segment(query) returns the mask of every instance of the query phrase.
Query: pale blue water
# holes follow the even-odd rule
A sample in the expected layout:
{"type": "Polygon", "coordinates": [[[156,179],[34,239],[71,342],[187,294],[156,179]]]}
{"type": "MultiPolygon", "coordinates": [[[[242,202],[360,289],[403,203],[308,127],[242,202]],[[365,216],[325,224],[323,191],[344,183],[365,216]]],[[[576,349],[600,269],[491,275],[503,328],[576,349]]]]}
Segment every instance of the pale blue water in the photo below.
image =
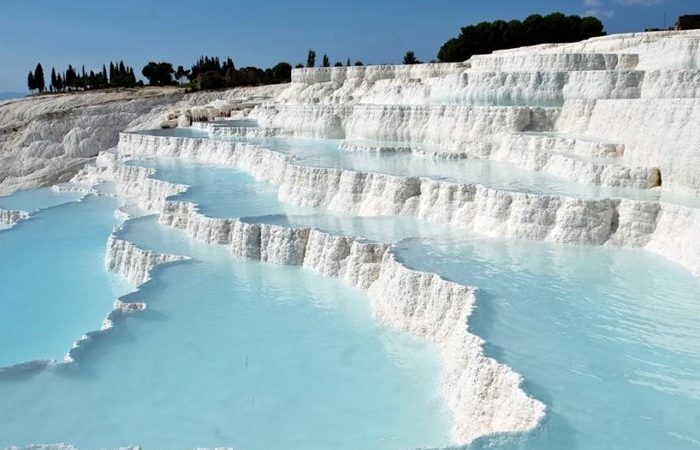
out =
{"type": "Polygon", "coordinates": [[[479,287],[476,312],[470,322],[470,330],[487,340],[487,353],[513,368],[524,377],[526,391],[547,404],[548,416],[538,431],[508,439],[484,439],[472,448],[525,449],[688,449],[700,447],[700,295],[700,280],[661,257],[639,250],[557,246],[540,243],[480,239],[454,240],[410,241],[400,245],[397,255],[412,267],[438,272],[450,279],[479,287]]]}
{"type": "Polygon", "coordinates": [[[196,203],[200,211],[208,216],[221,218],[242,217],[252,222],[277,224],[287,226],[298,226],[313,227],[337,234],[357,236],[380,242],[394,242],[405,238],[418,236],[425,237],[440,235],[446,231],[446,227],[441,227],[408,217],[398,220],[392,217],[361,217],[330,213],[321,209],[296,207],[277,200],[277,188],[267,183],[257,181],[250,175],[243,171],[202,164],[184,162],[178,159],[164,158],[152,160],[134,160],[127,164],[157,169],[152,178],[190,185],[188,191],[172,198],[196,203]]]}
{"type": "Polygon", "coordinates": [[[8,196],[4,196],[0,197],[0,208],[11,210],[20,210],[28,212],[34,212],[46,208],[80,200],[84,194],[77,192],[70,192],[56,191],[51,188],[41,188],[32,190],[20,191],[8,196]]]}
{"type": "Polygon", "coordinates": [[[385,330],[370,318],[366,296],[347,285],[297,268],[236,260],[222,248],[193,243],[185,235],[161,228],[152,217],[135,220],[122,235],[142,246],[189,254],[197,261],[165,268],[157,273],[153,281],[132,298],[148,300],[149,309],[122,322],[108,337],[95,342],[74,366],[24,379],[0,382],[0,445],[68,441],[86,450],[137,443],[147,448],[187,448],[222,445],[245,449],[358,449],[397,449],[446,444],[449,424],[438,390],[436,351],[424,341],[385,330]]]}
{"type": "MultiPolygon", "coordinates": [[[[6,366],[37,359],[52,359],[61,360],[74,341],[79,339],[84,332],[101,328],[102,321],[112,308],[113,300],[131,289],[123,279],[103,270],[106,239],[117,222],[113,214],[117,201],[104,198],[87,197],[84,201],[55,206],[35,212],[30,219],[21,222],[10,230],[0,231],[0,311],[0,366],[6,366]]],[[[40,194],[23,193],[17,204],[29,206],[45,205],[56,198],[50,195],[45,202],[38,201],[40,194]]],[[[41,194],[50,193],[42,189],[41,194]]]]}
{"type": "MultiPolygon", "coordinates": [[[[238,260],[219,247],[196,243],[182,233],[162,228],[152,216],[129,221],[120,235],[145,248],[193,256],[194,261],[158,269],[152,282],[128,298],[149,303],[147,311],[123,319],[111,333],[91,343],[74,365],[40,373],[0,379],[0,446],[63,441],[88,449],[138,444],[148,448],[186,448],[221,445],[244,449],[408,448],[446,446],[451,419],[439,395],[436,349],[424,341],[387,331],[371,319],[366,295],[341,282],[300,269],[238,260]]],[[[238,171],[161,160],[137,163],[157,168],[157,178],[196,184],[182,198],[199,203],[205,213],[220,217],[245,217],[249,220],[308,226],[390,242],[402,240],[396,254],[410,266],[478,287],[477,306],[469,328],[487,341],[486,353],[523,375],[527,392],[547,405],[549,415],[533,433],[484,438],[470,448],[523,449],[688,449],[700,447],[700,280],[658,256],[639,250],[561,246],[535,242],[492,240],[400,218],[354,218],[292,208],[277,201],[275,189],[238,171]]],[[[112,225],[112,200],[89,197],[82,203],[71,203],[39,211],[32,220],[0,234],[0,242],[25,230],[24,247],[50,232],[67,238],[69,226],[82,230],[64,245],[37,250],[39,257],[18,262],[0,246],[5,282],[14,287],[13,274],[44,280],[61,270],[90,279],[46,256],[91,246],[83,240],[112,225]],[[55,210],[64,212],[32,232],[28,227],[55,210]]],[[[32,286],[40,291],[22,304],[3,307],[11,329],[32,328],[34,305],[49,303],[53,316],[85,304],[86,295],[68,295],[53,303],[54,289],[32,286]]],[[[92,285],[89,292],[103,295],[98,324],[109,309],[114,293],[109,286],[92,285]]],[[[93,268],[101,277],[105,237],[95,240],[93,268]]],[[[76,323],[68,343],[96,325],[76,323]]],[[[28,342],[43,340],[35,333],[25,332],[28,342]]],[[[13,338],[0,335],[4,352],[13,338]]],[[[41,194],[24,194],[39,206],[41,194]]],[[[82,283],[74,282],[70,289],[78,293],[82,283]]],[[[68,346],[55,345],[61,356],[68,346]]]]}
{"type": "MultiPolygon", "coordinates": [[[[312,166],[341,168],[351,170],[370,171],[400,176],[419,176],[465,183],[476,183],[496,189],[547,195],[560,195],[584,198],[627,198],[646,201],[661,201],[693,207],[700,207],[700,200],[696,197],[650,189],[644,190],[604,187],[579,183],[544,173],[525,170],[506,162],[470,159],[457,160],[416,156],[406,152],[387,152],[383,153],[342,151],[337,147],[345,141],[336,139],[291,137],[281,136],[263,138],[246,136],[215,137],[214,138],[255,144],[277,151],[295,156],[296,162],[312,166]]],[[[176,128],[157,130],[144,130],[139,133],[181,137],[210,138],[206,131],[190,128],[176,128]]],[[[412,144],[389,142],[364,141],[359,144],[408,147],[412,144]]],[[[237,121],[219,121],[217,126],[255,126],[254,122],[242,124],[237,121]]]]}

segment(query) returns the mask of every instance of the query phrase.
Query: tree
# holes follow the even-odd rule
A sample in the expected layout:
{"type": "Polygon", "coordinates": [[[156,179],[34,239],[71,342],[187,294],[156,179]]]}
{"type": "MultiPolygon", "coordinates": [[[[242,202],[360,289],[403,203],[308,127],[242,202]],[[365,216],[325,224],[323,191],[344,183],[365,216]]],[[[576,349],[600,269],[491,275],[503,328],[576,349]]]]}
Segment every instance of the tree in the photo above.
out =
{"type": "Polygon", "coordinates": [[[322,66],[325,67],[330,67],[330,61],[327,55],[325,54],[324,53],[322,60],[322,66]]]}
{"type": "Polygon", "coordinates": [[[304,68],[305,66],[302,64],[300,63],[296,65],[295,68],[300,69],[300,68],[304,68]]]}
{"type": "Polygon", "coordinates": [[[34,80],[34,76],[32,71],[29,71],[27,79],[27,86],[30,92],[35,90],[36,89],[36,85],[34,80]]]}
{"type": "Polygon", "coordinates": [[[603,25],[597,18],[591,17],[567,16],[560,13],[554,13],[544,16],[535,14],[528,17],[523,21],[513,20],[507,22],[500,20],[492,22],[483,22],[461,28],[460,33],[456,38],[450,39],[443,44],[438,53],[438,59],[443,62],[454,62],[468,60],[472,55],[490,53],[496,50],[546,43],[567,43],[604,35],[603,25]]]}
{"type": "Polygon", "coordinates": [[[56,75],[55,68],[52,67],[50,78],[50,87],[52,91],[55,89],[57,89],[57,80],[56,75]]]}
{"type": "Polygon", "coordinates": [[[285,83],[291,81],[291,73],[292,69],[291,65],[285,62],[281,62],[272,68],[272,75],[275,81],[285,83]]]}
{"type": "Polygon", "coordinates": [[[220,89],[225,87],[225,80],[218,72],[214,71],[207,71],[207,72],[199,74],[196,81],[197,88],[201,90],[216,89],[220,89]]]}
{"type": "Polygon", "coordinates": [[[310,68],[315,67],[316,61],[316,53],[315,51],[310,49],[308,52],[307,59],[307,63],[306,67],[310,68]]]}
{"type": "Polygon", "coordinates": [[[403,64],[410,65],[416,64],[420,64],[421,62],[417,59],[413,50],[409,50],[406,54],[403,59],[403,64]]]}
{"type": "Polygon", "coordinates": [[[350,58],[348,58],[346,64],[347,67],[351,66],[351,63],[350,58]]]}
{"type": "MultiPolygon", "coordinates": [[[[149,85],[154,86],[164,86],[173,84],[172,74],[175,73],[171,63],[161,62],[155,62],[151,61],[142,69],[142,73],[149,81],[149,85]]],[[[127,77],[131,79],[131,71],[127,71],[127,77]]]]}
{"type": "Polygon", "coordinates": [[[364,66],[363,62],[359,61],[356,61],[354,65],[357,66],[364,66]]]}
{"type": "Polygon", "coordinates": [[[179,82],[181,82],[189,76],[190,71],[185,69],[182,65],[179,65],[175,73],[175,79],[179,82]]]}
{"type": "Polygon", "coordinates": [[[39,92],[43,92],[45,89],[45,82],[43,69],[40,63],[38,63],[35,69],[33,76],[35,89],[39,90],[39,92]]]}
{"type": "Polygon", "coordinates": [[[337,67],[343,67],[343,64],[340,62],[336,62],[334,66],[337,67]]]}

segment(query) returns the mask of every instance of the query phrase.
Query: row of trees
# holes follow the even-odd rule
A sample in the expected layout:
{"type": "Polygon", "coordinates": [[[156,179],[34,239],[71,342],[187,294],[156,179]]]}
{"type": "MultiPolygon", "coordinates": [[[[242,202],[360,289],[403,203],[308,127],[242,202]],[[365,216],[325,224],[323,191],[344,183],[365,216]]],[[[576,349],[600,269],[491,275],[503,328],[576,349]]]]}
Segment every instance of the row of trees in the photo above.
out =
{"type": "MultiPolygon", "coordinates": [[[[306,66],[300,63],[295,66],[295,68],[302,68],[306,67],[308,68],[312,68],[316,66],[316,51],[311,49],[308,52],[306,66]]],[[[330,58],[325,53],[322,58],[322,63],[321,67],[331,67],[330,58]]],[[[364,66],[363,62],[358,60],[353,64],[356,66],[364,66]]],[[[335,67],[343,67],[343,63],[339,61],[334,64],[335,67]]],[[[349,57],[346,62],[345,66],[352,66],[351,61],[349,57]]]]}
{"type": "MultiPolygon", "coordinates": [[[[559,12],[544,16],[532,15],[523,20],[484,22],[462,28],[458,37],[448,40],[439,50],[438,57],[441,62],[465,61],[475,54],[490,53],[495,50],[545,43],[556,43],[573,42],[605,34],[602,23],[595,17],[567,16],[559,12]]],[[[236,68],[231,57],[222,62],[218,57],[201,56],[189,69],[179,66],[175,70],[170,62],[149,62],[142,70],[142,74],[152,86],[163,86],[189,82],[194,90],[203,90],[290,82],[292,66],[288,63],[282,62],[269,69],[253,67],[236,68]]],[[[144,84],[136,79],[133,68],[121,62],[109,64],[109,72],[104,64],[102,70],[85,72],[84,65],[80,73],[70,65],[62,72],[51,69],[50,83],[47,88],[42,65],[38,64],[33,72],[29,71],[27,83],[30,91],[43,92],[47,89],[54,92],[95,89],[111,87],[133,87],[144,84]]],[[[297,64],[295,68],[316,67],[316,50],[309,49],[306,64],[297,64]]],[[[403,59],[403,64],[421,64],[412,50],[407,52],[403,59]]],[[[326,53],[322,55],[321,67],[331,67],[331,61],[326,53]]],[[[343,67],[343,62],[335,62],[334,67],[343,67]]],[[[362,61],[355,61],[354,66],[363,66],[362,61]]],[[[352,66],[351,61],[348,57],[345,66],[352,66]]]]}
{"type": "Polygon", "coordinates": [[[181,65],[173,72],[175,79],[181,82],[186,79],[191,83],[194,89],[204,90],[221,88],[283,83],[291,81],[291,65],[286,62],[281,62],[271,68],[263,69],[251,66],[237,69],[232,59],[228,58],[222,62],[216,57],[210,57],[202,56],[187,71],[181,65]]]}
{"type": "Polygon", "coordinates": [[[593,37],[605,35],[602,22],[594,17],[582,17],[574,15],[567,16],[561,13],[554,13],[545,16],[537,15],[531,15],[523,21],[513,20],[508,22],[500,20],[492,22],[485,22],[461,28],[460,36],[448,40],[439,50],[438,57],[441,62],[455,62],[467,60],[474,54],[486,54],[496,50],[546,43],[562,43],[579,41],[593,37]]]}
{"type": "Polygon", "coordinates": [[[39,91],[62,92],[83,90],[100,89],[111,87],[135,87],[142,83],[137,81],[132,67],[126,66],[122,60],[117,63],[109,62],[109,72],[104,64],[101,70],[86,72],[85,67],[79,72],[70,64],[64,72],[57,72],[55,68],[51,69],[50,79],[47,87],[42,64],[38,63],[33,72],[29,72],[27,79],[27,85],[30,91],[39,91]]]}

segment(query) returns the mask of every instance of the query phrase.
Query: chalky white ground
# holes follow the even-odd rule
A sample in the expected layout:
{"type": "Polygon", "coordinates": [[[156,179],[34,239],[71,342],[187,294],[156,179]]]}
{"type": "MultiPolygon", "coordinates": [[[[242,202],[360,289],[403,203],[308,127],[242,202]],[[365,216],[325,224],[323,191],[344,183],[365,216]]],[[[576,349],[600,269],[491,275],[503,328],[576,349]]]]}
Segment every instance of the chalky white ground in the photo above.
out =
{"type": "MultiPolygon", "coordinates": [[[[361,144],[366,140],[399,142],[401,150],[441,157],[493,159],[591,184],[661,190],[697,197],[700,192],[700,31],[613,35],[573,44],[549,45],[503,51],[454,64],[295,69],[288,85],[184,96],[180,94],[116,102],[125,115],[118,124],[111,119],[108,105],[95,106],[98,125],[84,127],[84,115],[94,107],[87,105],[68,110],[61,98],[44,100],[37,112],[28,100],[1,105],[3,157],[8,161],[0,186],[5,191],[53,182],[76,170],[100,151],[115,146],[119,130],[194,125],[209,131],[212,140],[120,134],[117,148],[100,156],[74,178],[75,183],[92,184],[105,180],[115,180],[119,198],[160,214],[161,224],[185,230],[196,240],[228,246],[235,255],[273,263],[299,265],[326,275],[340,278],[367,291],[379,322],[437,342],[443,364],[443,396],[454,414],[453,441],[458,445],[490,433],[531,430],[545,414],[544,405],[520,389],[521,378],[507,367],[483,355],[481,340],[467,331],[467,321],[474,305],[474,289],[405,267],[394,258],[390,247],[306,228],[291,228],[204,217],[192,203],[169,201],[168,197],[186,190],[186,186],[150,179],[151,170],[123,165],[123,159],[168,156],[238,168],[279,186],[279,198],[291,203],[362,215],[408,215],[501,237],[552,241],[566,244],[637,246],[659,253],[700,275],[700,211],[689,206],[624,199],[583,199],[501,191],[479,185],[300,165],[288,156],[257,146],[215,139],[227,135],[267,136],[276,134],[347,139],[343,151],[383,151],[381,146],[361,144]],[[256,119],[261,128],[237,127],[228,129],[195,122],[221,117],[256,119]],[[71,120],[28,120],[58,109],[71,120]],[[114,124],[103,140],[104,123],[114,124]]],[[[108,243],[107,266],[137,283],[144,281],[155,264],[176,261],[181,258],[144,251],[113,236],[108,243]]],[[[145,305],[115,305],[115,313],[142,309],[145,305]]],[[[2,220],[7,224],[20,218],[3,211],[2,220]]]]}

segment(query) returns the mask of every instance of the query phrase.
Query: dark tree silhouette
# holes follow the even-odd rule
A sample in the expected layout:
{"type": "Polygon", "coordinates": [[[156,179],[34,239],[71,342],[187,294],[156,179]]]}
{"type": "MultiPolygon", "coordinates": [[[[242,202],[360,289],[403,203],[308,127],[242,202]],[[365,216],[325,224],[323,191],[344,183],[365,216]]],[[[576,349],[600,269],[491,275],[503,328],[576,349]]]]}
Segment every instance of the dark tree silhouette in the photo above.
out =
{"type": "Polygon", "coordinates": [[[403,59],[403,64],[410,65],[416,64],[420,64],[422,62],[417,59],[413,50],[409,50],[406,54],[403,59]]]}
{"type": "Polygon", "coordinates": [[[292,68],[290,64],[285,62],[281,62],[272,68],[272,74],[275,80],[279,82],[291,82],[291,74],[292,68]]]}
{"type": "Polygon", "coordinates": [[[173,80],[172,76],[175,72],[171,63],[161,62],[156,62],[150,61],[142,70],[142,75],[148,79],[151,86],[164,86],[173,84],[173,80]]]}
{"type": "Polygon", "coordinates": [[[306,67],[310,68],[315,67],[316,61],[316,53],[315,51],[310,49],[308,52],[307,59],[307,63],[306,67]]]}
{"type": "Polygon", "coordinates": [[[45,91],[45,81],[43,69],[39,62],[36,67],[33,75],[35,88],[41,92],[45,91]]]}
{"type": "Polygon", "coordinates": [[[546,43],[560,43],[573,42],[593,37],[604,35],[603,25],[597,18],[591,17],[567,16],[560,13],[555,13],[544,16],[535,14],[528,17],[522,22],[518,20],[486,22],[461,28],[459,36],[451,39],[444,43],[438,53],[438,59],[442,62],[454,62],[467,60],[473,55],[490,53],[496,50],[546,43]]]}
{"type": "Polygon", "coordinates": [[[32,71],[29,71],[27,79],[27,86],[29,90],[29,91],[33,91],[36,89],[36,85],[34,80],[34,76],[32,71]]]}
{"type": "Polygon", "coordinates": [[[175,79],[181,82],[187,78],[190,72],[191,71],[184,69],[183,65],[179,65],[175,73],[175,79]]]}
{"type": "Polygon", "coordinates": [[[322,60],[322,66],[325,67],[330,67],[330,61],[329,57],[325,54],[324,53],[322,60]]]}

